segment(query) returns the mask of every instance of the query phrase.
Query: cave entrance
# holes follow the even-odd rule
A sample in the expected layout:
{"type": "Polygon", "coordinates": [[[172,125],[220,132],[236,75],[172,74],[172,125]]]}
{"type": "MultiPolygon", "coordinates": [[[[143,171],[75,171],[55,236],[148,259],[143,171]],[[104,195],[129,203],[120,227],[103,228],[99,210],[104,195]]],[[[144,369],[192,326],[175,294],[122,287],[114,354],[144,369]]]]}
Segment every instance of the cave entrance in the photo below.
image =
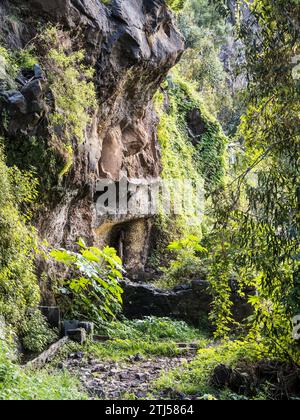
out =
{"type": "Polygon", "coordinates": [[[108,244],[116,249],[119,257],[121,258],[128,273],[133,274],[139,273],[144,271],[149,252],[149,247],[151,231],[151,221],[147,219],[142,219],[138,220],[134,220],[129,222],[120,223],[115,225],[111,228],[108,240],[108,244]]]}
{"type": "Polygon", "coordinates": [[[109,245],[117,250],[117,253],[120,258],[125,262],[125,249],[126,233],[129,228],[128,223],[123,223],[117,225],[112,228],[110,235],[109,241],[109,245]]]}

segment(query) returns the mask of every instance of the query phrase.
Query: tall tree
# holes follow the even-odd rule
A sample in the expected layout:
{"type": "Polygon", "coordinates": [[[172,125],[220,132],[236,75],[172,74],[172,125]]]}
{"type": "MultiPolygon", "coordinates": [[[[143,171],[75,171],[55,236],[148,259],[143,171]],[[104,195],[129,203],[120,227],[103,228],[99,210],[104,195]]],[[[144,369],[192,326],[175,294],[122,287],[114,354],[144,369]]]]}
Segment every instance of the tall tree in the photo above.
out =
{"type": "Polygon", "coordinates": [[[239,134],[246,150],[239,167],[240,173],[223,194],[223,209],[218,208],[218,223],[214,235],[219,247],[215,247],[215,254],[212,275],[220,274],[221,281],[212,280],[212,285],[215,291],[215,316],[226,331],[232,319],[230,315],[231,305],[228,300],[230,290],[228,283],[230,270],[234,270],[241,290],[247,285],[253,285],[257,292],[250,300],[255,310],[255,320],[252,332],[260,336],[271,349],[300,362],[299,353],[292,338],[292,318],[300,313],[299,235],[300,219],[300,171],[299,167],[300,125],[300,93],[299,84],[300,76],[297,71],[300,51],[299,45],[300,35],[300,0],[252,0],[239,5],[240,17],[237,21],[238,35],[244,43],[249,92],[247,112],[242,119],[239,134]]]}

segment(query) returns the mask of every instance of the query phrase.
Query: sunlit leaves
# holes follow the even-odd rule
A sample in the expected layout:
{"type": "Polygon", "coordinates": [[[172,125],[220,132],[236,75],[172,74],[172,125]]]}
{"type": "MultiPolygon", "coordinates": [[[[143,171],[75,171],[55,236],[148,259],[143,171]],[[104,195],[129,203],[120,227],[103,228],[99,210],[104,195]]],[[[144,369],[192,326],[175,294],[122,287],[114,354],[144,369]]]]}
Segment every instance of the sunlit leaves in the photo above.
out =
{"type": "Polygon", "coordinates": [[[51,256],[57,261],[64,264],[69,267],[71,279],[64,280],[65,285],[61,288],[62,302],[69,317],[82,317],[99,323],[104,319],[114,317],[120,311],[122,304],[122,295],[123,291],[118,281],[123,278],[124,270],[122,264],[122,260],[118,257],[115,249],[108,247],[101,249],[94,247],[87,247],[81,238],[77,244],[80,249],[79,253],[62,249],[52,251],[51,256]]]}
{"type": "MultiPolygon", "coordinates": [[[[260,337],[272,353],[299,361],[299,352],[293,344],[291,322],[292,316],[299,313],[299,262],[295,257],[299,252],[300,238],[299,225],[299,197],[298,188],[300,179],[299,156],[299,124],[300,98],[296,82],[292,77],[293,57],[299,50],[299,2],[287,1],[256,0],[248,2],[251,11],[252,27],[241,22],[238,32],[245,45],[247,65],[249,76],[249,100],[247,112],[242,119],[238,136],[244,142],[245,154],[243,165],[238,166],[239,176],[226,190],[227,203],[219,202],[219,228],[214,234],[219,246],[224,237],[231,243],[225,254],[221,251],[212,266],[217,268],[226,261],[230,262],[227,279],[219,273],[220,282],[212,280],[213,289],[215,293],[215,316],[218,317],[219,308],[224,309],[229,298],[229,291],[226,287],[231,277],[230,273],[235,272],[236,281],[241,289],[247,285],[251,285],[256,293],[248,299],[254,309],[254,315],[251,320],[251,337],[260,337]],[[254,174],[256,179],[254,183],[247,182],[249,174],[254,174]],[[256,24],[257,30],[252,31],[256,24]]],[[[226,320],[219,317],[218,321],[226,325],[226,320]]]]}

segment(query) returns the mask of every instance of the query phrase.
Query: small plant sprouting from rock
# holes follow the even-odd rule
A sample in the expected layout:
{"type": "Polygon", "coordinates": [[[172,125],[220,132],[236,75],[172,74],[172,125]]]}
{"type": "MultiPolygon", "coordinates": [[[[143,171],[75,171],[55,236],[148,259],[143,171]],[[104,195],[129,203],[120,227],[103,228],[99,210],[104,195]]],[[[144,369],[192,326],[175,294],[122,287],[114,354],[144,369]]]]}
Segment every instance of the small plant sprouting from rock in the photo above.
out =
{"type": "Polygon", "coordinates": [[[79,144],[84,142],[87,128],[91,123],[92,119],[92,115],[95,111],[97,104],[95,88],[93,81],[94,73],[93,68],[85,65],[85,52],[81,50],[74,51],[66,49],[64,40],[68,37],[63,31],[56,27],[49,27],[40,37],[40,42],[42,41],[47,49],[44,59],[50,87],[54,100],[55,108],[50,117],[53,146],[59,149],[65,158],[65,166],[61,172],[61,176],[65,175],[69,170],[73,162],[73,153],[74,145],[79,144]]]}

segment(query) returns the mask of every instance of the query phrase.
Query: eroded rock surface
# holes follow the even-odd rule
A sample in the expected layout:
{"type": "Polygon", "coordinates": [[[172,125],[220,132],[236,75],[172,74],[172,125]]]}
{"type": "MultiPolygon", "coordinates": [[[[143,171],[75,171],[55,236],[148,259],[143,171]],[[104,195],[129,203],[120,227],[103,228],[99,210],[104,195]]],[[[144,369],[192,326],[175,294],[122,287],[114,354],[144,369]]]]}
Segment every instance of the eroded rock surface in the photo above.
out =
{"type": "MultiPolygon", "coordinates": [[[[3,36],[9,33],[8,48],[24,47],[36,34],[38,25],[60,24],[66,35],[65,43],[72,50],[85,49],[89,64],[94,67],[98,106],[91,125],[87,130],[84,144],[74,144],[74,162],[69,174],[65,177],[59,194],[39,219],[38,226],[42,236],[54,245],[72,246],[79,237],[84,237],[89,243],[99,245],[111,238],[112,230],[123,224],[129,239],[123,243],[125,264],[141,269],[148,244],[147,240],[151,227],[147,219],[134,217],[114,218],[107,223],[107,219],[96,214],[94,207],[96,180],[100,178],[118,181],[122,178],[156,178],[161,172],[160,155],[156,132],[157,118],[153,109],[152,98],[169,70],[177,63],[184,49],[183,39],[174,25],[172,16],[164,0],[112,0],[107,6],[97,0],[32,0],[24,1],[16,0],[9,2],[5,0],[0,6],[1,32],[3,36]],[[143,223],[144,239],[132,238],[132,230],[128,224],[143,223]],[[132,253],[133,243],[142,250],[132,253]],[[17,17],[15,24],[11,18],[14,13],[17,17]]],[[[51,105],[51,92],[47,91],[47,74],[31,80],[25,79],[25,85],[18,84],[13,91],[2,91],[1,95],[5,98],[3,107],[16,117],[8,131],[10,137],[22,135],[42,137],[47,142],[47,120],[49,113],[46,103],[51,105]]]]}
{"type": "MultiPolygon", "coordinates": [[[[133,283],[129,281],[122,282],[122,286],[124,290],[124,313],[126,317],[133,319],[148,316],[167,317],[182,320],[197,327],[209,326],[207,314],[210,312],[213,298],[209,288],[208,282],[201,280],[197,280],[188,285],[179,286],[173,290],[166,291],[155,288],[154,286],[141,283],[133,283]]],[[[242,298],[232,287],[232,293],[231,297],[234,309],[233,314],[235,321],[241,322],[252,314],[252,308],[248,301],[248,297],[254,290],[245,291],[246,297],[242,298]]]]}

